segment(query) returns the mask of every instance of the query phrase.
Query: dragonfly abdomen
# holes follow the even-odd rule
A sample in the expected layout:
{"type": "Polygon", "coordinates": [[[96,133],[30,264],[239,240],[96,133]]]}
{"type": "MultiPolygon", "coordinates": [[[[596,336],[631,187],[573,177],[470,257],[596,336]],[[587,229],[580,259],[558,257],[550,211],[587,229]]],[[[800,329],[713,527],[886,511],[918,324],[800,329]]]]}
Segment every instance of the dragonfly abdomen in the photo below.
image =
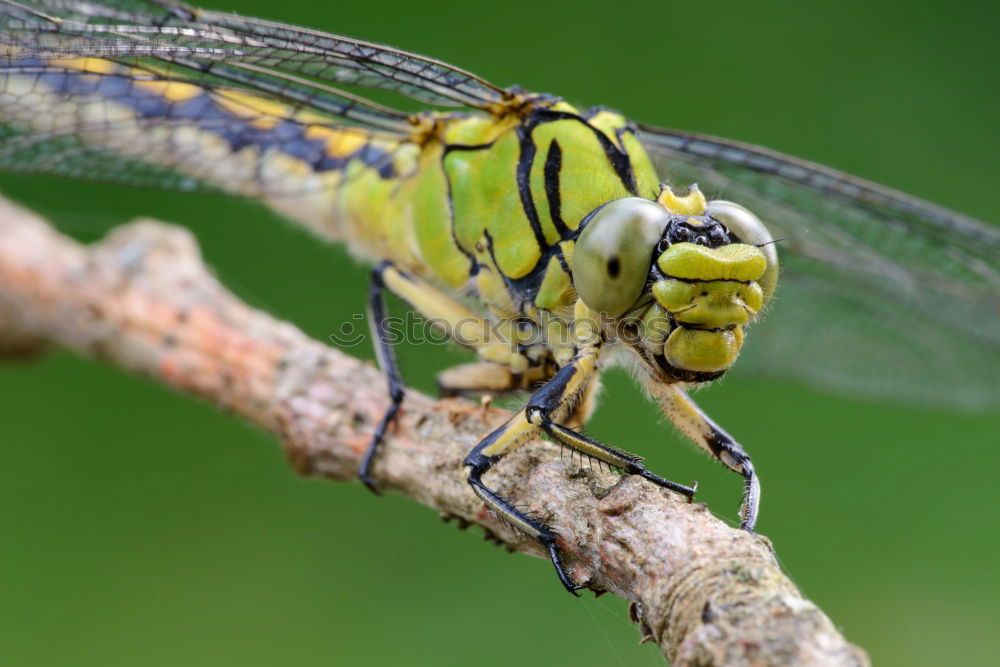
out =
{"type": "Polygon", "coordinates": [[[221,191],[261,199],[322,235],[346,241],[335,204],[339,191],[362,172],[370,172],[380,181],[395,182],[413,165],[417,149],[400,138],[360,128],[331,125],[328,119],[251,93],[222,87],[212,88],[167,78],[165,74],[95,58],[16,58],[5,63],[0,75],[0,120],[5,134],[23,135],[8,141],[3,161],[36,160],[39,152],[61,148],[61,166],[38,164],[40,169],[119,182],[130,182],[130,169],[135,171],[135,183],[174,189],[221,191]],[[151,177],[137,164],[160,167],[160,180],[151,177]],[[71,152],[64,149],[67,143],[77,145],[82,174],[71,152]]]}

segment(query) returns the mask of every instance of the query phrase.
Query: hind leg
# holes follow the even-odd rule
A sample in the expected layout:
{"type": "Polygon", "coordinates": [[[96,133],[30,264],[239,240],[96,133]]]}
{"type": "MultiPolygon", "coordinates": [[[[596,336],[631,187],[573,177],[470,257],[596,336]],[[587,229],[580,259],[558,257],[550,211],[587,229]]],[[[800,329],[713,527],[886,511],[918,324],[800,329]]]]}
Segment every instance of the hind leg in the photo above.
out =
{"type": "Polygon", "coordinates": [[[401,298],[423,317],[446,328],[454,340],[475,350],[480,357],[501,365],[512,358],[510,343],[492,336],[488,322],[441,292],[429,283],[400,269],[390,262],[383,262],[373,268],[368,297],[369,321],[379,364],[386,376],[391,402],[390,406],[377,426],[363,459],[358,474],[361,481],[372,491],[378,493],[372,474],[372,468],[377,458],[378,449],[384,440],[388,429],[398,413],[405,394],[405,390],[393,349],[393,334],[388,325],[385,292],[390,291],[401,298]]]}

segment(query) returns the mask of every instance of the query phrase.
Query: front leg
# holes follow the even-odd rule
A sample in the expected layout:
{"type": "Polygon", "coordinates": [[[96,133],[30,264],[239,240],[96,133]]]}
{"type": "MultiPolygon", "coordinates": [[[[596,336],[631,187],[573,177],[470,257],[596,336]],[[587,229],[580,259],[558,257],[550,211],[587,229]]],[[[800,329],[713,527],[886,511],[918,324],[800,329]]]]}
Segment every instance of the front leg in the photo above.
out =
{"type": "Polygon", "coordinates": [[[643,459],[639,456],[599,442],[562,424],[567,408],[575,408],[575,402],[568,399],[576,399],[593,379],[598,359],[597,348],[580,353],[571,365],[563,369],[571,372],[557,374],[555,378],[532,396],[525,408],[526,418],[532,424],[538,427],[557,442],[596,460],[601,461],[626,473],[638,475],[659,485],[692,498],[696,488],[682,485],[662,478],[650,472],[642,463],[643,459]]]}
{"type": "Polygon", "coordinates": [[[482,476],[507,454],[515,450],[536,434],[538,429],[525,419],[525,411],[521,410],[504,424],[478,443],[462,462],[468,467],[468,483],[479,498],[504,521],[521,532],[537,540],[546,548],[561,583],[572,595],[579,596],[576,591],[584,587],[574,583],[562,564],[561,556],[556,545],[557,535],[548,525],[518,509],[483,483],[482,476]]]}
{"type": "Polygon", "coordinates": [[[598,346],[589,346],[581,351],[548,382],[531,396],[526,406],[503,425],[485,438],[468,454],[463,463],[468,467],[468,483],[486,505],[512,526],[536,539],[546,548],[560,580],[566,589],[575,595],[580,586],[576,585],[564,568],[556,543],[557,535],[549,526],[519,510],[483,483],[482,476],[504,456],[519,447],[541,430],[560,443],[629,473],[639,475],[657,484],[691,497],[695,490],[662,478],[647,471],[640,457],[597,442],[562,425],[558,421],[572,414],[581,396],[596,373],[599,350],[598,346]]]}
{"type": "Polygon", "coordinates": [[[760,484],[749,456],[744,450],[732,437],[703,412],[680,386],[675,384],[665,388],[657,387],[655,393],[660,398],[664,413],[681,432],[730,469],[742,475],[745,481],[744,497],[741,507],[741,527],[749,532],[753,532],[758,516],[760,497],[760,484]]]}

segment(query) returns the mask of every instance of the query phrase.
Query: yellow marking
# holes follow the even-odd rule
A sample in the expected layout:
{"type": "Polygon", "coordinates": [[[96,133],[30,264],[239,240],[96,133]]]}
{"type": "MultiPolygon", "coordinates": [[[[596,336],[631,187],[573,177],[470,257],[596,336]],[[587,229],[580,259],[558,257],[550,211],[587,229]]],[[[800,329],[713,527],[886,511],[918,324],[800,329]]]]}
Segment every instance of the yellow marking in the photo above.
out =
{"type": "Polygon", "coordinates": [[[325,126],[330,125],[334,120],[330,117],[307,108],[293,112],[288,108],[288,117],[292,118],[301,123],[307,125],[314,125],[325,126]]]}
{"type": "MultiPolygon", "coordinates": [[[[274,151],[263,153],[255,146],[246,146],[235,153],[222,137],[191,124],[167,125],[152,123],[138,117],[135,109],[97,95],[67,95],[53,92],[39,81],[39,76],[0,76],[3,97],[16,99],[24,104],[5,105],[4,110],[13,119],[22,121],[34,132],[55,132],[72,134],[91,145],[102,147],[126,157],[133,157],[146,162],[170,167],[199,181],[214,184],[232,193],[265,197],[267,203],[284,214],[328,236],[347,237],[338,226],[337,211],[333,201],[333,188],[338,172],[317,173],[302,161],[274,151]],[[268,191],[298,193],[294,196],[266,197],[268,191]]],[[[99,59],[58,59],[58,64],[82,69],[125,72],[99,59]]],[[[95,77],[101,74],[82,73],[81,76],[95,77]]]]}
{"type": "Polygon", "coordinates": [[[68,69],[72,69],[87,73],[100,74],[110,74],[123,71],[123,68],[108,60],[98,58],[84,57],[82,58],[55,58],[49,61],[51,65],[68,69]]]}
{"type": "Polygon", "coordinates": [[[305,139],[322,141],[326,141],[325,151],[329,156],[339,158],[349,157],[362,148],[369,140],[369,135],[362,131],[346,129],[337,129],[320,125],[309,125],[303,135],[305,139]]]}
{"type": "Polygon", "coordinates": [[[237,117],[245,120],[253,126],[266,130],[273,129],[280,120],[285,120],[291,117],[287,106],[262,97],[237,91],[217,91],[213,97],[214,101],[222,108],[237,117]]]}
{"type": "Polygon", "coordinates": [[[133,79],[133,85],[137,88],[152,93],[173,102],[183,102],[197,97],[206,91],[202,88],[196,85],[175,81],[145,80],[137,79],[133,79]]]}
{"type": "Polygon", "coordinates": [[[577,395],[591,378],[595,371],[598,355],[595,350],[587,354],[581,356],[572,363],[576,371],[567,383],[560,398],[560,404],[577,395]]]}
{"type": "Polygon", "coordinates": [[[600,460],[615,466],[624,467],[628,464],[628,460],[604,449],[582,438],[570,430],[553,429],[555,438],[561,443],[575,450],[583,453],[590,457],[600,460]]]}
{"type": "Polygon", "coordinates": [[[677,194],[668,186],[664,185],[656,201],[672,213],[680,215],[704,215],[708,203],[696,184],[691,186],[684,194],[677,194]]]}
{"type": "Polygon", "coordinates": [[[502,431],[491,445],[482,450],[482,454],[486,456],[499,456],[507,454],[513,451],[523,444],[537,432],[537,427],[529,422],[525,415],[525,411],[521,410],[502,427],[502,431]]]}

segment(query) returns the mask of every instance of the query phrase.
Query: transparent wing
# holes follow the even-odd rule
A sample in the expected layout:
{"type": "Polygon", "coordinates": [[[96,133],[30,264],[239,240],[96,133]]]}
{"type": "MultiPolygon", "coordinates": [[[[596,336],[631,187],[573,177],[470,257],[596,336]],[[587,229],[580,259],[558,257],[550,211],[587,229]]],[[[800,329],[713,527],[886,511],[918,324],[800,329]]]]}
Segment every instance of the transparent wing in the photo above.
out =
{"type": "Polygon", "coordinates": [[[757,212],[778,239],[782,270],[777,293],[766,319],[752,328],[744,353],[733,372],[791,377],[855,396],[878,397],[975,409],[1000,408],[1000,229],[849,175],[765,149],[723,139],[639,125],[639,137],[653,159],[662,179],[677,187],[697,182],[707,197],[734,200],[757,212]]]}
{"type": "Polygon", "coordinates": [[[197,9],[172,0],[0,0],[0,168],[170,189],[217,191],[269,199],[330,192],[366,172],[353,167],[363,165],[387,178],[412,168],[415,145],[408,141],[417,121],[412,115],[376,103],[340,86],[385,89],[437,105],[491,109],[513,95],[474,75],[438,61],[390,47],[284,24],[197,9]]]}
{"type": "Polygon", "coordinates": [[[289,97],[299,94],[290,87],[280,94],[271,94],[257,82],[244,84],[193,77],[190,68],[174,63],[129,63],[83,58],[74,53],[49,54],[44,58],[29,58],[23,53],[0,54],[0,169],[57,175],[163,189],[227,193],[253,197],[276,198],[331,191],[352,177],[349,164],[352,160],[384,173],[395,173],[400,154],[415,147],[405,137],[358,116],[377,114],[383,126],[392,118],[376,110],[331,98],[294,101],[289,97]]]}
{"type": "MultiPolygon", "coordinates": [[[[89,144],[81,140],[78,135],[55,133],[44,135],[13,126],[0,124],[0,170],[48,173],[70,178],[83,178],[129,186],[211,194],[227,193],[227,189],[214,184],[208,179],[164,165],[152,163],[142,157],[128,157],[115,150],[89,144]]],[[[114,127],[109,125],[106,129],[113,132],[114,127]]],[[[177,160],[184,160],[179,154],[177,160]]]]}
{"type": "Polygon", "coordinates": [[[280,61],[280,48],[262,45],[252,58],[242,58],[239,49],[196,46],[183,33],[199,34],[206,31],[169,26],[187,16],[179,5],[168,8],[149,2],[119,2],[114,5],[51,1],[23,4],[0,1],[0,169],[51,173],[123,184],[190,191],[226,192],[255,197],[287,197],[329,190],[348,181],[345,165],[352,157],[385,174],[393,171],[399,153],[407,149],[406,135],[412,127],[408,115],[377,104],[319,80],[266,66],[265,53],[280,61]]]}
{"type": "Polygon", "coordinates": [[[155,58],[172,61],[195,62],[210,70],[215,62],[252,67],[258,71],[304,77],[329,83],[392,90],[431,104],[485,108],[511,96],[506,91],[470,73],[436,60],[387,46],[281,23],[198,9],[170,0],[115,0],[95,2],[72,0],[31,0],[21,3],[4,0],[0,5],[6,7],[6,32],[22,46],[56,48],[103,58],[155,58]]]}

